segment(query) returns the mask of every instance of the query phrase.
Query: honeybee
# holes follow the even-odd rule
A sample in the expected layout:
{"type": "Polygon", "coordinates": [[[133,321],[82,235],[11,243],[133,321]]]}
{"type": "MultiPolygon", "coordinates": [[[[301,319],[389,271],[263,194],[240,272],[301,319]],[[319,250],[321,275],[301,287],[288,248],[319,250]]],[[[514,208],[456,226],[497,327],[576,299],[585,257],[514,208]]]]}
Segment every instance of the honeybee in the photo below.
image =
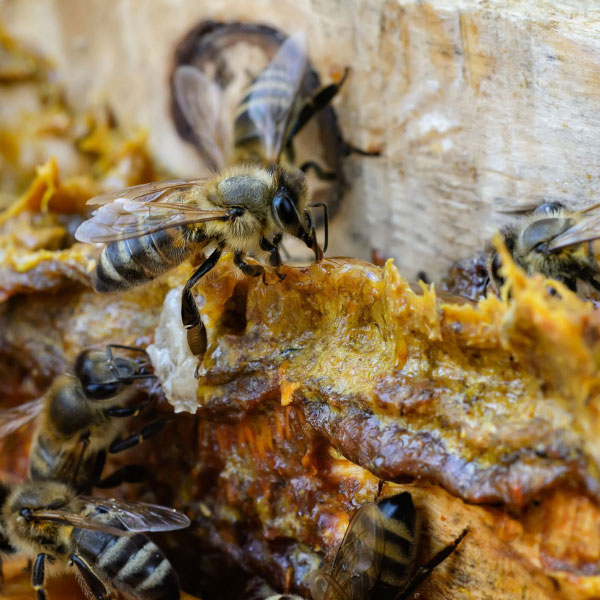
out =
{"type": "Polygon", "coordinates": [[[101,600],[112,598],[112,590],[143,600],[177,600],[180,594],[178,576],[164,554],[143,532],[175,530],[187,527],[191,523],[186,515],[166,507],[134,502],[79,497],[71,486],[58,482],[26,481],[11,488],[0,484],[0,552],[22,554],[35,561],[32,572],[32,584],[37,593],[37,600],[45,600],[45,573],[53,574],[74,566],[81,585],[89,596],[101,600]]]}
{"type": "Polygon", "coordinates": [[[374,503],[363,504],[353,516],[337,553],[330,573],[319,571],[312,577],[311,592],[313,600],[366,600],[371,598],[379,600],[406,600],[437,566],[453,552],[467,533],[467,528],[449,545],[436,554],[416,571],[416,558],[420,534],[420,518],[414,507],[410,493],[404,492],[374,503]]]}
{"type": "Polygon", "coordinates": [[[71,484],[78,493],[88,493],[93,486],[112,487],[124,482],[140,481],[140,468],[130,465],[123,467],[104,479],[100,479],[108,451],[112,453],[123,451],[161,431],[166,423],[163,418],[146,425],[140,432],[122,439],[123,418],[137,415],[146,404],[126,405],[134,392],[131,384],[136,380],[154,377],[148,371],[149,362],[143,349],[112,344],[104,351],[86,349],[76,359],[73,373],[58,377],[43,398],[3,412],[0,416],[0,439],[35,417],[37,422],[29,454],[29,477],[34,480],[51,480],[71,484]],[[112,354],[117,347],[138,353],[142,357],[136,359],[112,354]]]}
{"type": "MultiPolygon", "coordinates": [[[[203,356],[208,338],[191,290],[200,279],[214,267],[225,250],[233,251],[235,265],[247,276],[265,276],[265,267],[257,262],[248,263],[246,256],[266,256],[270,266],[281,279],[278,270],[282,263],[278,247],[285,233],[302,240],[319,262],[323,255],[316,236],[306,180],[303,170],[280,164],[280,157],[294,135],[327,98],[317,95],[310,106],[298,107],[298,91],[306,66],[305,36],[296,34],[285,41],[267,68],[256,78],[240,106],[235,124],[237,156],[235,164],[206,179],[180,180],[147,184],[93,198],[88,203],[99,208],[77,230],[76,237],[79,241],[106,243],[95,271],[95,289],[105,292],[124,289],[150,281],[211,245],[214,249],[188,280],[182,292],[181,317],[192,353],[203,356]]],[[[224,155],[215,139],[222,141],[218,116],[219,104],[217,87],[191,66],[182,66],[175,71],[174,78],[179,104],[196,134],[212,152],[211,163],[221,169],[224,155]]],[[[325,227],[325,251],[327,247],[327,227],[325,227]]]]}
{"type": "MultiPolygon", "coordinates": [[[[600,204],[593,205],[581,211],[571,211],[559,202],[545,202],[532,211],[526,223],[518,227],[511,226],[503,229],[501,233],[505,244],[515,262],[529,274],[540,273],[546,277],[559,280],[572,290],[577,291],[578,280],[600,292],[600,270],[593,242],[600,237],[600,204]]],[[[490,279],[497,292],[504,282],[498,271],[501,267],[499,256],[494,249],[489,249],[487,262],[490,279]]]]}

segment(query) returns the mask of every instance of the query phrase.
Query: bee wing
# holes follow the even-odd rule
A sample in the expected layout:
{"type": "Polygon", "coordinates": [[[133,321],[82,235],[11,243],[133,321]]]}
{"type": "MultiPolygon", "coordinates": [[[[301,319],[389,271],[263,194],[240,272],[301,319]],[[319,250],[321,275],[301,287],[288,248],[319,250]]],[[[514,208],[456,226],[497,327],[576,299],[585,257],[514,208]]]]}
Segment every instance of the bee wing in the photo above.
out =
{"type": "Polygon", "coordinates": [[[222,100],[220,87],[214,82],[210,81],[199,69],[189,65],[184,65],[176,68],[173,77],[175,96],[177,102],[186,120],[191,127],[211,170],[220,170],[225,164],[226,133],[220,117],[220,112],[222,100]]]}
{"type": "Polygon", "coordinates": [[[312,577],[310,587],[311,596],[313,600],[353,600],[353,598],[349,598],[347,594],[341,588],[329,574],[319,569],[312,577]]]}
{"type": "Polygon", "coordinates": [[[148,532],[167,531],[187,528],[190,524],[190,519],[185,515],[172,508],[139,502],[134,502],[118,499],[106,499],[82,497],[86,504],[108,508],[129,532],[148,532]]]}
{"type": "Polygon", "coordinates": [[[279,157],[290,122],[298,92],[303,78],[307,62],[307,56],[306,37],[304,32],[299,32],[286,39],[280,47],[270,64],[258,75],[251,87],[247,102],[247,111],[259,134],[266,158],[271,162],[276,162],[279,157]],[[272,86],[274,80],[285,81],[286,85],[277,88],[278,92],[277,98],[265,101],[264,94],[265,87],[272,86]]]}
{"type": "Polygon", "coordinates": [[[567,247],[595,240],[600,238],[600,212],[593,214],[587,214],[577,223],[553,239],[548,247],[550,251],[555,251],[567,247]]]}
{"type": "Polygon", "coordinates": [[[136,237],[177,226],[195,223],[226,219],[228,213],[223,210],[208,210],[197,207],[197,203],[203,192],[203,180],[178,180],[169,182],[146,184],[125,189],[119,192],[112,192],[92,199],[87,203],[99,206],[88,220],[81,224],[74,235],[81,242],[97,242],[104,243],[136,237]]]}
{"type": "Polygon", "coordinates": [[[131,532],[125,529],[121,529],[94,520],[86,516],[70,512],[60,509],[43,509],[32,512],[32,518],[36,521],[46,521],[55,522],[79,528],[90,530],[99,531],[113,535],[124,536],[130,535],[131,532]]]}
{"type": "Polygon", "coordinates": [[[141,203],[151,202],[161,197],[166,191],[178,189],[185,189],[193,185],[202,185],[205,179],[177,179],[171,180],[145,183],[134,186],[105,193],[92,198],[86,202],[87,205],[94,206],[99,206],[110,203],[118,199],[125,199],[134,200],[141,203]]]}
{"type": "Polygon", "coordinates": [[[330,575],[319,570],[311,582],[311,590],[314,598],[321,600],[343,600],[367,597],[369,592],[375,584],[379,576],[384,548],[384,530],[379,509],[375,503],[366,503],[361,506],[352,517],[334,560],[330,575]]]}
{"type": "Polygon", "coordinates": [[[0,440],[12,434],[25,425],[35,419],[42,409],[43,403],[43,397],[42,397],[5,410],[0,411],[0,440]]]}

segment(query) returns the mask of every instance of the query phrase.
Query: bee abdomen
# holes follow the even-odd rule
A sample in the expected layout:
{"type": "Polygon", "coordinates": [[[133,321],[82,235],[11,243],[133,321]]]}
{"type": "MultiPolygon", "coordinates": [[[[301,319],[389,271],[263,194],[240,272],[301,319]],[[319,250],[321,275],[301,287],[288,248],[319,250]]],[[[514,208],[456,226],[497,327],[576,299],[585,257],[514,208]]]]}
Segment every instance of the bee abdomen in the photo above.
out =
{"type": "Polygon", "coordinates": [[[420,530],[418,518],[410,494],[405,492],[385,499],[378,504],[383,525],[384,533],[384,541],[382,561],[379,579],[374,591],[374,596],[383,600],[395,598],[399,590],[404,588],[412,575],[420,530]]]}
{"type": "Polygon", "coordinates": [[[126,591],[131,590],[132,595],[147,600],[163,600],[179,598],[179,589],[177,576],[168,560],[157,546],[144,535],[136,535],[131,538],[125,548],[127,562],[121,567],[117,573],[112,574],[114,585],[126,591]]]}
{"type": "Polygon", "coordinates": [[[289,76],[285,70],[272,65],[261,73],[260,77],[250,86],[247,93],[240,103],[236,111],[234,123],[234,130],[235,146],[239,147],[256,140],[261,135],[256,126],[255,119],[251,116],[251,112],[261,112],[269,107],[276,115],[279,107],[283,111],[288,109],[291,96],[296,92],[289,80],[289,76]]]}
{"type": "Polygon", "coordinates": [[[110,243],[103,249],[96,269],[94,285],[97,291],[105,292],[121,290],[147,283],[180,263],[187,258],[191,250],[190,245],[182,233],[182,228],[176,228],[171,230],[164,230],[134,238],[110,243]]]}
{"type": "Polygon", "coordinates": [[[144,535],[119,536],[98,532],[77,530],[81,532],[77,538],[77,552],[97,566],[104,578],[116,589],[142,600],[176,600],[180,597],[178,578],[169,561],[158,547],[144,535]]]}

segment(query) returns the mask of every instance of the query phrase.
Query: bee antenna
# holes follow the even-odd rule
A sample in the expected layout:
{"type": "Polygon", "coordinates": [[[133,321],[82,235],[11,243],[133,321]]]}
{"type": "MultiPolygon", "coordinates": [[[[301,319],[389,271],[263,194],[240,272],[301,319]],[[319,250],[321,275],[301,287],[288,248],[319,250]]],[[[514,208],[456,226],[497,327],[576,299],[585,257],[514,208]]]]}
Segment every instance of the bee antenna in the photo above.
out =
{"type": "Polygon", "coordinates": [[[328,245],[328,209],[326,203],[314,203],[310,204],[310,208],[322,208],[324,213],[324,240],[323,253],[327,251],[328,245]]]}

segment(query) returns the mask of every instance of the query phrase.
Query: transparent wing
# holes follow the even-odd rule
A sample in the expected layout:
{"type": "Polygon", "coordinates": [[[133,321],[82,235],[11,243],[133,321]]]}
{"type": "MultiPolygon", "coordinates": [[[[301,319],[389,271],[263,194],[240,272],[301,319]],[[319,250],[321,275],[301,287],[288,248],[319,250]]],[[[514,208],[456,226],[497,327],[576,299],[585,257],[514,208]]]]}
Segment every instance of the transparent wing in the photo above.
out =
{"type": "Polygon", "coordinates": [[[36,521],[46,521],[55,522],[80,528],[90,530],[99,531],[113,535],[123,536],[130,535],[131,532],[125,529],[121,529],[105,524],[96,521],[88,517],[78,514],[59,509],[46,510],[43,509],[32,512],[32,518],[36,521]]]}
{"type": "Polygon", "coordinates": [[[215,83],[211,81],[198,69],[189,65],[183,65],[176,68],[173,76],[174,88],[176,100],[187,122],[192,128],[212,170],[220,170],[225,164],[226,134],[220,117],[222,100],[220,87],[215,83]]]}
{"type": "MultiPolygon", "coordinates": [[[[383,554],[385,534],[379,509],[375,503],[366,503],[359,508],[352,518],[335,558],[331,572],[331,576],[349,598],[363,598],[375,584],[379,576],[383,554]]],[[[324,597],[329,599],[329,595],[324,597]]]]}
{"type": "Polygon", "coordinates": [[[313,600],[356,600],[348,596],[341,588],[333,578],[327,573],[323,571],[318,571],[312,576],[310,588],[311,596],[313,600]]]}
{"type": "Polygon", "coordinates": [[[181,188],[185,189],[191,186],[200,186],[204,183],[205,178],[199,179],[180,179],[146,183],[126,188],[105,193],[89,199],[86,204],[92,206],[99,206],[110,203],[118,199],[125,199],[134,200],[141,203],[151,202],[161,197],[167,191],[181,188]]]}
{"type": "Polygon", "coordinates": [[[251,86],[247,107],[248,113],[259,134],[265,155],[270,162],[276,162],[281,152],[286,133],[290,125],[290,121],[294,106],[306,67],[307,59],[306,37],[303,32],[299,32],[286,39],[269,65],[260,73],[251,86]],[[277,86],[277,98],[265,102],[264,93],[265,88],[275,88],[273,81],[281,81],[282,85],[277,86]]]}
{"type": "Polygon", "coordinates": [[[0,411],[0,440],[18,431],[20,428],[34,420],[41,411],[43,404],[43,397],[42,397],[5,410],[0,411]]]}
{"type": "Polygon", "coordinates": [[[175,530],[185,528],[190,525],[190,519],[185,515],[172,508],[158,505],[115,499],[106,499],[83,497],[81,498],[89,505],[107,507],[129,532],[151,532],[175,530]]]}
{"type": "Polygon", "coordinates": [[[567,247],[595,240],[600,238],[600,212],[598,213],[586,214],[580,221],[562,233],[552,240],[548,247],[550,251],[555,251],[567,247]]]}
{"type": "Polygon", "coordinates": [[[79,241],[104,243],[137,237],[169,228],[188,224],[227,219],[227,212],[223,210],[210,210],[199,208],[198,202],[203,193],[203,180],[177,181],[147,184],[103,195],[91,200],[87,203],[99,206],[88,220],[82,223],[74,235],[79,241]]]}

